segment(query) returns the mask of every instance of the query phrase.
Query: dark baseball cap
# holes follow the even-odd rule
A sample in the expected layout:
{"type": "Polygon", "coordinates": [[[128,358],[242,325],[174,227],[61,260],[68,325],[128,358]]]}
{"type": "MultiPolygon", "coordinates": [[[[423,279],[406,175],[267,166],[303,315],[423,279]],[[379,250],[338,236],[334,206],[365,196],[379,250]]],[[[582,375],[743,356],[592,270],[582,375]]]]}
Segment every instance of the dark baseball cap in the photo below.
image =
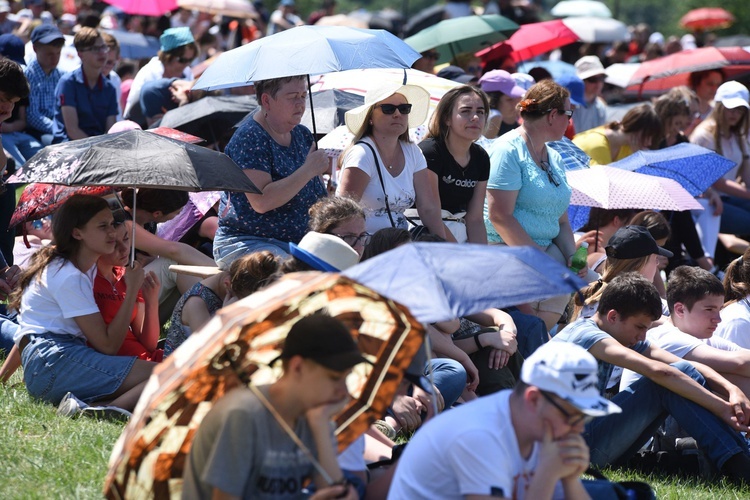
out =
{"type": "Polygon", "coordinates": [[[479,80],[474,75],[468,74],[461,68],[457,66],[450,65],[440,70],[437,74],[437,76],[443,78],[454,81],[459,83],[466,84],[470,82],[479,80]]]}
{"type": "Polygon", "coordinates": [[[349,329],[339,320],[323,314],[314,314],[298,320],[290,330],[285,340],[281,355],[270,363],[274,364],[278,359],[288,359],[297,355],[315,362],[329,369],[340,372],[345,371],[360,363],[367,361],[362,355],[350,333],[349,329]]]}
{"type": "Polygon", "coordinates": [[[21,65],[25,65],[24,54],[24,43],[20,38],[12,34],[4,34],[0,36],[0,55],[1,55],[21,65]]]}
{"type": "Polygon", "coordinates": [[[658,246],[654,239],[645,227],[633,225],[629,225],[619,229],[610,239],[605,249],[607,257],[621,259],[632,259],[644,257],[653,254],[657,254],[669,258],[673,257],[673,253],[670,251],[658,246]]]}
{"type": "Polygon", "coordinates": [[[57,40],[64,40],[64,36],[56,26],[48,24],[41,24],[32,31],[30,39],[32,43],[49,44],[57,40]]]}

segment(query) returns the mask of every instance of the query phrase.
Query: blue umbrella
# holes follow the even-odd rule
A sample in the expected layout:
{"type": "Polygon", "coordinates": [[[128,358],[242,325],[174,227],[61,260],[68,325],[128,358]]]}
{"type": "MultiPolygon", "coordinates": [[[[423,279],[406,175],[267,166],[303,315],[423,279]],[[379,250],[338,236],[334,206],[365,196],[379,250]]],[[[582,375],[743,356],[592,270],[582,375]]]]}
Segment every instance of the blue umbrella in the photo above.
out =
{"type": "Polygon", "coordinates": [[[121,57],[125,59],[141,59],[150,58],[157,55],[160,48],[160,42],[156,37],[150,36],[146,36],[141,33],[137,33],[120,30],[105,30],[115,37],[119,44],[121,57]]]}
{"type": "Polygon", "coordinates": [[[563,166],[566,171],[589,168],[590,162],[590,156],[569,139],[565,136],[561,140],[548,142],[547,145],[559,153],[563,159],[563,166]]]}
{"type": "Polygon", "coordinates": [[[346,270],[343,274],[406,306],[418,320],[428,323],[447,320],[495,307],[500,308],[576,292],[587,284],[571,271],[536,248],[530,247],[513,247],[447,243],[413,243],[399,247],[346,270]]]}
{"type": "Polygon", "coordinates": [[[518,65],[518,72],[527,73],[532,69],[536,67],[541,67],[547,70],[552,76],[554,80],[556,80],[565,75],[576,75],[576,71],[574,65],[558,60],[551,60],[537,61],[531,60],[533,61],[526,61],[518,65]]]}
{"type": "Polygon", "coordinates": [[[195,84],[194,89],[215,90],[248,85],[255,81],[299,75],[316,75],[345,70],[371,68],[409,68],[421,55],[397,37],[384,30],[374,30],[335,26],[300,26],[277,33],[223,53],[208,67],[195,84]]]}
{"type": "Polygon", "coordinates": [[[689,143],[682,143],[664,149],[652,151],[640,151],[611,164],[610,166],[645,174],[672,179],[679,183],[693,196],[697,196],[703,193],[713,184],[737,164],[711,150],[689,143]]]}

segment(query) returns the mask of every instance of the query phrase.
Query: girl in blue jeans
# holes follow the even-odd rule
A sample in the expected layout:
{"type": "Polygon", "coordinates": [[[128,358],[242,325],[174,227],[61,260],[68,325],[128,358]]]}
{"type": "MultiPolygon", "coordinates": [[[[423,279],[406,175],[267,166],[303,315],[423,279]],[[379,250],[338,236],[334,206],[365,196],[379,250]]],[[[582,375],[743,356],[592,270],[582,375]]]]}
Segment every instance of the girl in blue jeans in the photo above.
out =
{"type": "MultiPolygon", "coordinates": [[[[24,381],[29,392],[33,397],[55,404],[59,403],[67,393],[72,393],[84,403],[103,402],[128,410],[133,410],[155,363],[140,360],[133,356],[115,356],[126,335],[137,294],[127,294],[120,309],[111,323],[105,324],[93,296],[93,280],[99,256],[113,252],[115,245],[114,219],[105,200],[97,197],[77,195],[68,200],[59,210],[53,220],[54,244],[41,250],[32,259],[31,264],[21,277],[19,285],[11,297],[10,307],[19,311],[19,329],[14,338],[15,344],[11,356],[19,356],[24,369],[24,381]]],[[[138,263],[127,269],[124,277],[129,291],[152,286],[138,263]]]]}

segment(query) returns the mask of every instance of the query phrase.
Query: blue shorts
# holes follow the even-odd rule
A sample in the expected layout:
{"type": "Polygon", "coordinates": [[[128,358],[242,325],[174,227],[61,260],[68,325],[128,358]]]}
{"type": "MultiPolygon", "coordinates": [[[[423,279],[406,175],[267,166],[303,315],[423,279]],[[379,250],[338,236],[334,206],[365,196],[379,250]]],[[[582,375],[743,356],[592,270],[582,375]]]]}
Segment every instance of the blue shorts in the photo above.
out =
{"type": "Polygon", "coordinates": [[[228,270],[232,262],[238,258],[251,253],[266,250],[282,258],[288,257],[289,253],[289,244],[276,239],[256,236],[228,236],[224,235],[220,227],[214,239],[213,250],[214,258],[219,268],[223,270],[228,270]]]}
{"type": "Polygon", "coordinates": [[[22,351],[21,360],[24,371],[24,381],[30,395],[41,400],[57,405],[67,392],[71,392],[77,397],[87,403],[99,401],[116,392],[131,370],[136,358],[135,356],[112,356],[103,354],[86,345],[85,339],[68,335],[61,335],[50,333],[32,335],[31,339],[22,351]]]}

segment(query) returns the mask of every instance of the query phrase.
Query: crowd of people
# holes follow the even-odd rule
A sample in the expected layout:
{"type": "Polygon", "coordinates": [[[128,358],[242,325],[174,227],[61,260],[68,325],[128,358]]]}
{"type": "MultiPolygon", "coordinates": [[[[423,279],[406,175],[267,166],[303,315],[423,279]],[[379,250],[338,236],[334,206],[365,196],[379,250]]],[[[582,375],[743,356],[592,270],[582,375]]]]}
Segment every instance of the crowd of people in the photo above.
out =
{"type": "MultiPolygon", "coordinates": [[[[338,453],[328,423],[347,401],[346,376],[363,359],[350,332],[336,319],[320,313],[299,320],[288,334],[280,358],[283,374],[274,384],[233,389],[204,417],[184,467],[184,494],[190,498],[222,497],[401,498],[585,498],[595,496],[593,484],[580,478],[589,466],[622,465],[638,453],[697,449],[710,467],[738,483],[750,483],[750,451],[744,434],[750,431],[750,338],[745,338],[750,320],[750,196],[747,183],[750,95],[746,86],[715,69],[692,74],[689,83],[629,108],[619,121],[608,120],[605,64],[657,54],[658,36],[647,44],[639,26],[631,42],[606,48],[582,46],[573,59],[576,74],[555,79],[541,67],[519,74],[512,59],[486,61],[461,53],[436,73],[457,83],[430,112],[430,92],[409,82],[375,82],[361,105],[345,112],[345,125],[354,138],[335,160],[316,148],[314,134],[300,123],[308,100],[307,74],[260,81],[235,92],[255,95],[259,108],[236,129],[206,140],[227,154],[257,187],[259,193],[220,193],[207,211],[185,193],[164,189],[128,189],[104,196],[75,194],[48,219],[24,222],[0,238],[0,253],[5,261],[0,287],[9,300],[0,320],[1,382],[6,382],[19,367],[28,393],[68,417],[129,418],[151,373],[223,307],[276,283],[284,274],[303,271],[339,272],[413,241],[456,243],[456,258],[461,259],[461,244],[532,246],[567,268],[578,249],[587,246],[587,263],[573,272],[589,284],[575,296],[565,295],[425,325],[432,352],[401,384],[386,414],[342,453],[338,453]],[[698,143],[736,164],[699,197],[704,212],[591,209],[587,223],[578,228],[569,218],[571,195],[565,146],[583,149],[593,170],[643,150],[667,148],[683,142],[698,143]],[[416,145],[408,131],[427,122],[427,136],[416,145]],[[406,446],[395,441],[413,432],[406,446]]],[[[204,97],[191,89],[195,78],[218,52],[304,23],[291,0],[282,0],[274,12],[259,11],[248,19],[216,21],[210,16],[181,9],[156,21],[107,9],[103,14],[82,8],[77,16],[52,16],[40,0],[26,0],[29,10],[0,25],[0,130],[7,173],[23,165],[44,146],[158,124],[165,112],[204,97]],[[158,35],[160,51],[139,67],[120,59],[120,45],[111,27],[158,35]],[[81,64],[69,72],[59,70],[61,52],[70,39],[81,64]]],[[[14,185],[0,194],[0,224],[6,229],[15,206],[14,185]]],[[[435,49],[422,53],[414,68],[434,74],[435,49]]],[[[325,0],[315,20],[333,14],[336,2],[325,0]]],[[[505,3],[486,2],[487,12],[509,13],[505,3]]],[[[462,12],[465,2],[453,1],[445,14],[462,12]]],[[[675,51],[677,40],[659,42],[675,51]]],[[[513,11],[516,20],[534,13],[513,11]]]]}

